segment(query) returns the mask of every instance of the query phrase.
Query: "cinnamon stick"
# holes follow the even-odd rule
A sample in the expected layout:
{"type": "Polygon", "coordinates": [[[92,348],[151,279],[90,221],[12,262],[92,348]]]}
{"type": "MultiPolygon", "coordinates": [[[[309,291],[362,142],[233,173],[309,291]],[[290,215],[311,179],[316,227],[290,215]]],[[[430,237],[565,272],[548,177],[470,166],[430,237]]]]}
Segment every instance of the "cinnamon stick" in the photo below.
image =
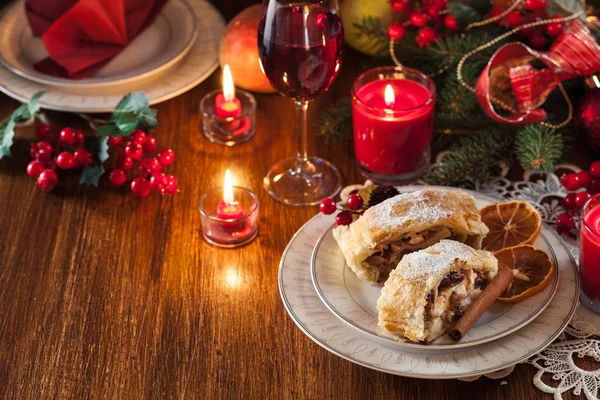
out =
{"type": "Polygon", "coordinates": [[[463,337],[480,318],[483,314],[507,288],[512,281],[514,275],[513,274],[512,268],[499,266],[497,274],[490,282],[480,295],[469,307],[447,335],[455,342],[460,341],[463,337]]]}

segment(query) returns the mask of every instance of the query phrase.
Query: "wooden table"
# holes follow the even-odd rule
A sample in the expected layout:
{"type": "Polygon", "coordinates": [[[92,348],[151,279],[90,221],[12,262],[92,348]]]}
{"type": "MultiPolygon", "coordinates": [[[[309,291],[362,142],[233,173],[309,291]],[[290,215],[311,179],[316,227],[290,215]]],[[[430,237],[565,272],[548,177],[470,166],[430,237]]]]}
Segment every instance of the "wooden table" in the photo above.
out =
{"type": "MultiPolygon", "coordinates": [[[[286,314],[277,287],[278,264],[284,248],[295,232],[317,212],[317,207],[295,208],[274,202],[262,188],[262,176],[277,160],[296,154],[295,120],[291,102],[277,95],[258,95],[257,136],[249,143],[231,148],[209,143],[201,134],[198,104],[203,95],[221,85],[218,71],[202,84],[183,95],[156,106],[161,126],[155,131],[161,145],[175,149],[176,161],[168,170],[177,177],[180,191],[175,197],[154,195],[140,200],[128,190],[112,188],[104,181],[100,188],[81,188],[73,175],[51,193],[41,193],[24,171],[29,160],[27,140],[17,140],[11,157],[0,162],[0,399],[185,399],[348,398],[469,399],[549,398],[532,385],[535,368],[522,364],[506,379],[507,385],[485,378],[469,384],[458,380],[429,381],[397,377],[363,368],[330,354],[307,338],[286,314]],[[197,203],[202,192],[221,184],[226,167],[231,169],[238,184],[254,190],[260,197],[260,235],[251,245],[235,250],[221,250],[202,241],[197,203]]],[[[361,181],[349,142],[326,145],[312,136],[311,152],[332,161],[339,167],[347,184],[361,181]]],[[[357,55],[348,51],[343,70],[334,87],[310,108],[313,122],[318,109],[345,95],[357,72],[357,55]]],[[[7,116],[18,103],[0,94],[0,118],[7,116]]],[[[225,2],[225,12],[234,2],[225,2]]],[[[74,117],[58,115],[70,122],[74,117]]]]}

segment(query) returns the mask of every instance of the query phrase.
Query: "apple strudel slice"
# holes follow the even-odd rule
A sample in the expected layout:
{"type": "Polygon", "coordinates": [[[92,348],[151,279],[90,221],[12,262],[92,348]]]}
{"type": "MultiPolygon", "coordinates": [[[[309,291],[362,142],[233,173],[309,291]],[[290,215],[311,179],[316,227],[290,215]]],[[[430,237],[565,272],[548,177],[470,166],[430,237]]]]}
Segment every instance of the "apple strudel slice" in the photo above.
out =
{"type": "Polygon", "coordinates": [[[428,248],[405,256],[396,268],[392,271],[383,288],[377,304],[380,327],[416,342],[430,343],[443,335],[481,293],[489,281],[498,273],[498,260],[488,251],[474,249],[456,241],[444,240],[428,248]]]}
{"type": "Polygon", "coordinates": [[[374,282],[384,280],[398,264],[404,255],[430,246],[444,239],[460,241],[478,249],[489,230],[482,220],[473,198],[465,192],[434,189],[427,189],[396,196],[368,209],[362,217],[348,226],[339,226],[333,230],[333,234],[349,266],[359,279],[374,282]]]}

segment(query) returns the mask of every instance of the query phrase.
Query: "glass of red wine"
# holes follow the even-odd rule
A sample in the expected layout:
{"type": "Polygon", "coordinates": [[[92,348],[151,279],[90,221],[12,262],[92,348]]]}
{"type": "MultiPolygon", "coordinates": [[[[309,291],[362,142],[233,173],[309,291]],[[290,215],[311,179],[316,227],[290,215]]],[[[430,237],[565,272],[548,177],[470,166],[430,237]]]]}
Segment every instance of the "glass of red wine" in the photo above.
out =
{"type": "Polygon", "coordinates": [[[309,102],[328,89],[336,78],[341,64],[343,41],[343,29],[337,0],[306,1],[264,0],[258,32],[258,43],[260,60],[265,73],[275,89],[281,94],[293,100],[296,106],[298,123],[298,150],[297,157],[283,160],[274,165],[264,178],[264,186],[271,196],[282,203],[293,205],[317,205],[323,198],[335,196],[341,188],[341,177],[337,168],[329,162],[320,158],[307,156],[307,110],[309,102]]]}

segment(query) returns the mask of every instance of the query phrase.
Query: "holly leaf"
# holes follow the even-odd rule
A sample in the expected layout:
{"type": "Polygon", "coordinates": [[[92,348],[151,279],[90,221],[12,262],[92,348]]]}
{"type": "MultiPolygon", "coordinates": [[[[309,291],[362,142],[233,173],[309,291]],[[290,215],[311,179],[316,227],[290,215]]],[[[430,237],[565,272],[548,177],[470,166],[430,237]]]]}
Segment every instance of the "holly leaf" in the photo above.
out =
{"type": "Polygon", "coordinates": [[[88,167],[83,168],[80,177],[79,183],[83,185],[94,186],[98,186],[99,181],[100,177],[104,174],[105,170],[101,164],[95,164],[88,167]]]}
{"type": "Polygon", "coordinates": [[[17,123],[25,122],[31,120],[39,109],[39,99],[45,92],[38,92],[33,95],[29,103],[20,105],[11,115],[11,116],[0,122],[0,160],[5,156],[10,156],[11,154],[10,149],[13,143],[13,139],[15,134],[14,129],[17,123]]]}
{"type": "Polygon", "coordinates": [[[5,156],[10,156],[11,154],[10,149],[13,143],[14,132],[15,122],[10,118],[8,118],[1,122],[0,123],[0,160],[5,156]]]}
{"type": "Polygon", "coordinates": [[[156,118],[156,110],[149,108],[149,98],[139,92],[133,92],[123,97],[112,114],[111,120],[97,128],[98,135],[115,137],[120,136],[127,136],[137,129],[141,129],[147,131],[158,126],[156,118]]]}
{"type": "Polygon", "coordinates": [[[459,24],[463,27],[465,27],[471,23],[483,20],[482,19],[482,15],[479,13],[472,7],[468,5],[460,3],[450,2],[449,7],[451,14],[457,18],[459,24]]]}
{"type": "Polygon", "coordinates": [[[115,124],[111,122],[108,123],[97,128],[97,135],[102,136],[109,136],[113,137],[122,136],[121,131],[117,128],[115,124]]]}

